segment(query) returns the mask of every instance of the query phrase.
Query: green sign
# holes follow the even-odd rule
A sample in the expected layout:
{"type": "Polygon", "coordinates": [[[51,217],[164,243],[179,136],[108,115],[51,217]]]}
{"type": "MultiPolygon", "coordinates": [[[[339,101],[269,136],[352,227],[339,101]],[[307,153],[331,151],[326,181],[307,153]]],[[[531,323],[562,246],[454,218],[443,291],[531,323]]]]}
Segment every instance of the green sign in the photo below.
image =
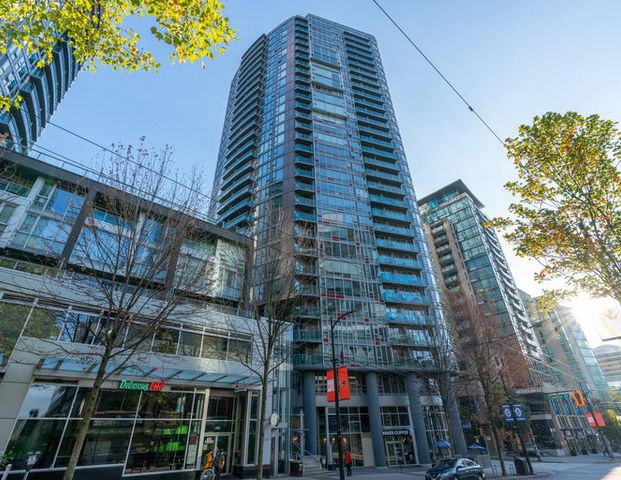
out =
{"type": "Polygon", "coordinates": [[[139,382],[128,380],[122,379],[119,385],[119,389],[131,390],[154,391],[162,391],[164,387],[164,382],[160,381],[154,381],[147,383],[143,382],[139,382]]]}

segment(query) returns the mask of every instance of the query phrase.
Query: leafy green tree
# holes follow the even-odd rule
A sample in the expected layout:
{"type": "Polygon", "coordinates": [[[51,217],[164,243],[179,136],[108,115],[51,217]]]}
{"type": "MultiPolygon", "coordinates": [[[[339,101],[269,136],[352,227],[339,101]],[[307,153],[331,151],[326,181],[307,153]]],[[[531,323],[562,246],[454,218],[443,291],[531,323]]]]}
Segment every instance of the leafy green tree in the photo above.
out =
{"type": "Polygon", "coordinates": [[[618,442],[621,442],[621,422],[618,417],[616,413],[613,409],[607,409],[603,415],[606,425],[604,428],[605,433],[608,439],[618,442]]]}
{"type": "MultiPolygon", "coordinates": [[[[193,62],[207,58],[212,59],[216,53],[222,53],[236,34],[223,14],[224,4],[217,0],[22,0],[0,0],[0,54],[6,54],[9,44],[39,57],[38,66],[43,67],[52,61],[54,47],[60,39],[65,39],[70,43],[74,56],[84,69],[94,71],[98,62],[114,69],[157,71],[162,62],[143,43],[142,35],[132,27],[127,25],[127,19],[143,17],[149,22],[151,35],[170,46],[172,50],[168,58],[172,63],[193,62]]],[[[19,102],[19,98],[0,97],[0,109],[8,110],[19,102]]]]}
{"type": "Polygon", "coordinates": [[[518,178],[506,184],[504,188],[513,195],[515,200],[508,208],[513,218],[495,219],[489,224],[507,229],[505,237],[512,243],[518,256],[535,258],[543,266],[536,276],[539,281],[564,277],[572,290],[583,289],[595,295],[608,295],[617,300],[621,300],[621,175],[619,168],[621,157],[621,135],[615,122],[603,119],[596,115],[584,117],[572,111],[564,114],[550,112],[540,117],[535,117],[532,124],[519,126],[519,135],[506,141],[509,156],[516,166],[518,178]]]}

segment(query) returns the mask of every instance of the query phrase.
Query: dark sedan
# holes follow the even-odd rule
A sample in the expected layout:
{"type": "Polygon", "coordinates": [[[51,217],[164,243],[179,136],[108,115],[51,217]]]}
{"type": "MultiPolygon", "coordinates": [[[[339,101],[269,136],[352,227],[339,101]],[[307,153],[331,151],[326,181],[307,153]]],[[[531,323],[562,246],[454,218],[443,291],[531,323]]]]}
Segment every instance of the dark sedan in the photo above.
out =
{"type": "Polygon", "coordinates": [[[473,461],[468,459],[460,458],[458,459],[452,458],[443,459],[426,472],[425,480],[484,480],[486,477],[482,467],[473,461]]]}

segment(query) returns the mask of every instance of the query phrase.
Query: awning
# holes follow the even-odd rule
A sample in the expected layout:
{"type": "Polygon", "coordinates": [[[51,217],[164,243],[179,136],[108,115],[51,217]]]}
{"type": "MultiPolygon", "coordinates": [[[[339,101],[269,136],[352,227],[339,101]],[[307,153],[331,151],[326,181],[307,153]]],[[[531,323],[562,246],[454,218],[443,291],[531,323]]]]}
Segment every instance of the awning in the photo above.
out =
{"type": "MultiPolygon", "coordinates": [[[[135,365],[128,365],[115,372],[115,376],[134,377],[138,379],[148,379],[167,381],[178,381],[182,383],[202,384],[206,386],[217,384],[235,385],[242,384],[246,386],[257,385],[261,383],[258,376],[231,373],[213,372],[167,368],[158,368],[146,365],[142,368],[135,365]]],[[[46,357],[41,360],[38,366],[39,370],[65,371],[75,373],[87,373],[94,374],[100,363],[96,361],[90,362],[68,358],[46,357]]],[[[117,367],[113,364],[109,364],[107,370],[108,374],[117,367]]]]}
{"type": "Polygon", "coordinates": [[[452,447],[451,446],[449,442],[443,439],[439,439],[434,443],[434,447],[440,449],[449,449],[452,447]]]}

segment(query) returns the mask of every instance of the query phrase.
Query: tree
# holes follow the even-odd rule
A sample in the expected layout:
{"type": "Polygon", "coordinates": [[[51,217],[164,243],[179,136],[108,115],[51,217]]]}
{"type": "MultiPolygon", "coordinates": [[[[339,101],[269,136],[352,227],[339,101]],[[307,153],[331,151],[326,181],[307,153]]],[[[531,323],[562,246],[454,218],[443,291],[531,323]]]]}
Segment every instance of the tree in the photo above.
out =
{"type": "Polygon", "coordinates": [[[604,420],[606,425],[604,428],[604,430],[606,437],[615,442],[620,443],[621,441],[621,421],[618,416],[614,409],[606,409],[603,415],[604,420]]]}
{"type": "Polygon", "coordinates": [[[291,320],[294,310],[299,305],[301,296],[312,294],[316,287],[296,278],[296,256],[301,250],[310,249],[314,246],[314,239],[303,225],[295,224],[290,215],[279,206],[267,205],[265,219],[255,224],[256,249],[253,270],[253,285],[249,301],[253,312],[253,325],[244,326],[245,330],[253,331],[253,359],[241,361],[248,369],[260,378],[261,384],[260,405],[257,436],[257,464],[256,479],[261,480],[263,476],[263,458],[265,432],[268,427],[267,401],[271,382],[278,369],[291,359],[291,347],[287,337],[292,327],[291,320]]]}
{"type": "Polygon", "coordinates": [[[459,379],[461,391],[481,399],[499,458],[503,476],[507,473],[502,451],[503,446],[500,435],[502,420],[500,414],[501,406],[509,397],[515,388],[528,383],[528,365],[514,338],[503,336],[499,317],[492,312],[486,312],[486,304],[477,302],[470,295],[455,293],[444,290],[444,309],[455,348],[455,352],[459,365],[459,379]],[[512,365],[505,369],[504,365],[512,365]]]}
{"type": "Polygon", "coordinates": [[[519,126],[519,135],[506,141],[509,156],[516,166],[518,179],[507,183],[504,188],[516,198],[509,208],[512,218],[495,219],[491,224],[509,229],[505,236],[519,256],[535,258],[542,266],[537,276],[540,281],[563,277],[573,289],[583,289],[595,295],[608,295],[617,300],[621,301],[621,173],[619,169],[621,157],[621,135],[615,122],[602,119],[596,115],[584,117],[574,112],[562,114],[550,112],[540,117],[535,117],[532,124],[519,126]]]}
{"type": "MultiPolygon", "coordinates": [[[[83,303],[99,310],[99,322],[91,322],[82,315],[71,315],[64,328],[94,339],[91,346],[50,340],[55,354],[67,356],[95,366],[93,384],[85,397],[64,479],[69,480],[73,477],[104,381],[128,367],[139,369],[147,362],[150,339],[166,322],[190,318],[201,309],[201,303],[212,296],[220,262],[216,248],[211,249],[197,216],[204,206],[200,175],[191,175],[188,186],[166,180],[171,164],[171,152],[168,147],[158,153],[147,149],[141,142],[140,148],[117,146],[113,153],[103,157],[100,177],[106,183],[96,189],[87,181],[83,187],[84,204],[70,206],[85,220],[82,227],[74,226],[71,235],[76,234],[75,247],[70,255],[61,252],[60,272],[49,283],[51,296],[61,288],[77,299],[88,299],[83,303]]],[[[45,338],[45,332],[54,327],[54,318],[32,314],[24,328],[25,337],[45,338]]],[[[24,339],[18,347],[31,352],[35,344],[24,339]]],[[[49,251],[58,248],[50,238],[49,251]]]]}
{"type": "MultiPolygon", "coordinates": [[[[223,15],[224,4],[218,0],[193,0],[173,1],[151,0],[63,0],[59,1],[43,0],[25,0],[16,2],[11,0],[0,0],[0,54],[6,54],[8,46],[13,45],[31,55],[38,55],[37,67],[43,67],[52,62],[54,46],[61,40],[67,40],[78,63],[87,70],[95,71],[97,63],[129,71],[157,71],[162,61],[143,44],[142,36],[134,27],[126,25],[129,18],[147,17],[153,37],[169,46],[173,50],[167,58],[173,63],[182,63],[214,58],[215,53],[223,53],[230,41],[235,38],[235,31],[230,28],[228,18],[223,15]]],[[[0,109],[8,110],[18,102],[19,98],[0,97],[0,109]]]]}

